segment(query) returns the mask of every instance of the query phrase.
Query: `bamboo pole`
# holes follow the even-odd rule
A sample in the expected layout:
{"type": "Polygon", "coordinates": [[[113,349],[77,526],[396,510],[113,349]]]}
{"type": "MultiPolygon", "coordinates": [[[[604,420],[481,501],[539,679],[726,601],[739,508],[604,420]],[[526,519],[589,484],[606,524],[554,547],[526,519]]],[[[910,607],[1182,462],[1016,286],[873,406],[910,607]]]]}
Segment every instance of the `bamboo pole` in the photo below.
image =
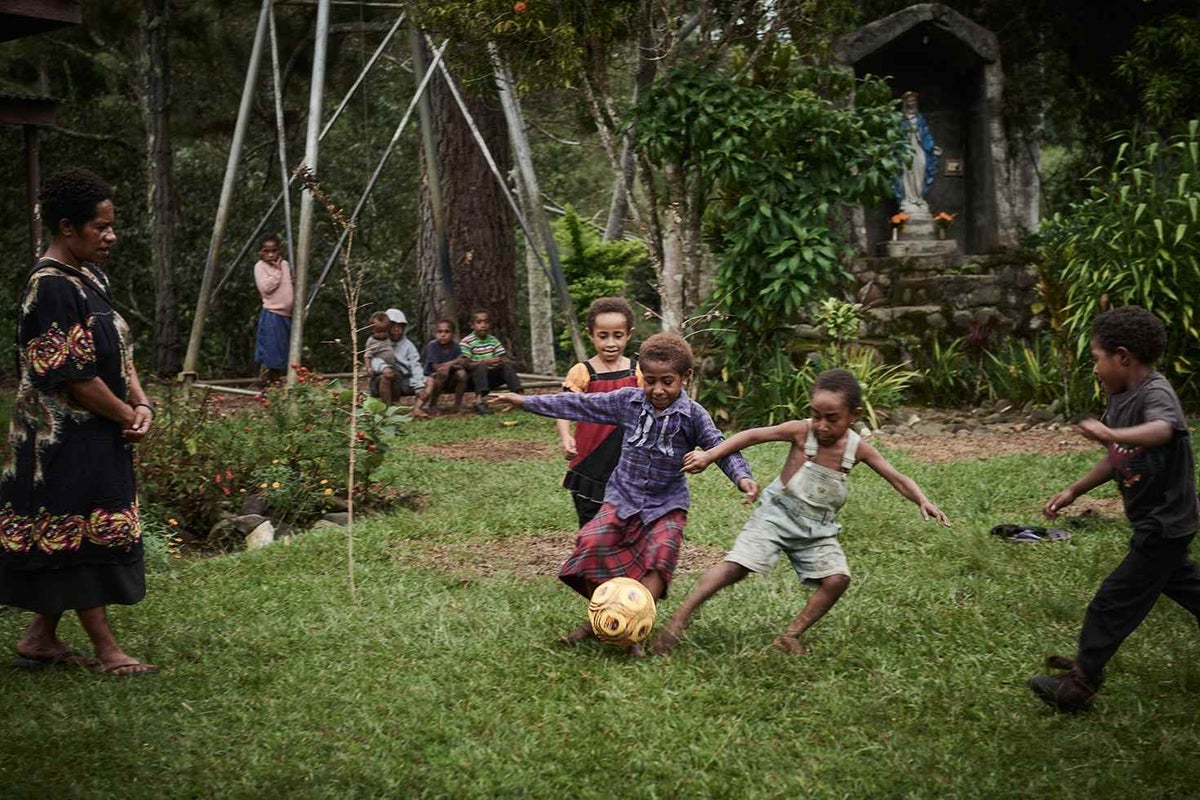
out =
{"type": "MultiPolygon", "coordinates": [[[[565,308],[571,309],[573,305],[566,291],[565,281],[557,281],[542,257],[526,220],[510,190],[504,177],[500,172],[487,145],[446,66],[442,62],[440,69],[450,91],[493,175],[497,180],[503,194],[518,222],[526,239],[535,249],[534,251],[543,270],[555,285],[561,299],[566,296],[565,308]]],[[[580,362],[588,358],[579,330],[577,319],[572,311],[567,321],[571,331],[575,351],[580,362]]]]}
{"type": "MultiPolygon", "coordinates": [[[[429,95],[424,93],[420,97],[418,108],[422,145],[426,168],[426,179],[434,231],[439,275],[441,280],[444,304],[440,314],[458,320],[457,301],[454,292],[444,205],[437,155],[437,143],[434,135],[432,110],[429,95]]],[[[425,56],[419,30],[415,24],[409,27],[409,43],[414,71],[419,74],[425,71],[425,56]]]]}
{"type": "MultiPolygon", "coordinates": [[[[423,96],[436,68],[441,62],[443,52],[448,44],[448,38],[434,54],[433,62],[426,71],[419,84],[416,91],[377,165],[369,179],[350,217],[351,224],[356,222],[382,172],[410,119],[419,99],[423,96]]],[[[313,303],[317,294],[343,247],[349,233],[349,228],[343,230],[320,275],[316,282],[304,308],[305,314],[313,303]]]]}
{"type": "MultiPolygon", "coordinates": [[[[579,327],[574,303],[568,291],[556,244],[540,200],[540,191],[525,130],[522,111],[514,89],[514,81],[495,44],[488,41],[488,52],[492,63],[495,79],[521,178],[521,185],[526,195],[525,208],[535,230],[541,237],[543,246],[550,262],[551,280],[558,289],[560,305],[566,317],[578,361],[585,361],[588,357],[579,327]]],[[[529,246],[536,249],[537,243],[530,238],[529,246]]]]}
{"type": "Polygon", "coordinates": [[[238,116],[228,158],[219,204],[206,260],[182,373],[185,397],[196,375],[196,370],[213,280],[219,258],[220,245],[228,220],[241,151],[249,121],[250,111],[266,33],[271,0],[263,0],[244,83],[238,116]]]}
{"type": "MultiPolygon", "coordinates": [[[[313,67],[310,88],[308,126],[303,164],[315,174],[318,168],[320,123],[325,78],[330,12],[330,0],[319,0],[314,46],[313,67]]],[[[304,192],[301,196],[297,260],[294,266],[294,297],[301,300],[306,294],[308,270],[311,258],[314,208],[314,199],[311,192],[304,192]]],[[[296,378],[295,366],[301,362],[303,348],[304,308],[300,303],[294,303],[287,373],[287,387],[295,386],[296,378]]]]}
{"type": "MultiPolygon", "coordinates": [[[[236,257],[230,264],[219,283],[212,293],[211,302],[224,286],[236,267],[240,263],[259,236],[268,221],[285,197],[286,193],[294,181],[294,176],[290,175],[286,178],[288,188],[278,194],[268,209],[262,216],[257,226],[247,239],[236,257]]],[[[337,108],[323,127],[318,140],[323,140],[371,69],[379,58],[395,31],[406,17],[401,13],[392,29],[384,39],[360,72],[355,82],[343,97],[337,108]]],[[[283,4],[276,0],[276,4],[283,4]]]]}
{"type": "Polygon", "coordinates": [[[274,104],[275,110],[278,151],[280,163],[285,226],[286,243],[289,265],[295,265],[295,257],[293,243],[292,216],[289,189],[289,171],[286,150],[286,133],[282,94],[283,90],[280,73],[277,34],[273,5],[269,15],[269,34],[271,49],[274,104]]]}

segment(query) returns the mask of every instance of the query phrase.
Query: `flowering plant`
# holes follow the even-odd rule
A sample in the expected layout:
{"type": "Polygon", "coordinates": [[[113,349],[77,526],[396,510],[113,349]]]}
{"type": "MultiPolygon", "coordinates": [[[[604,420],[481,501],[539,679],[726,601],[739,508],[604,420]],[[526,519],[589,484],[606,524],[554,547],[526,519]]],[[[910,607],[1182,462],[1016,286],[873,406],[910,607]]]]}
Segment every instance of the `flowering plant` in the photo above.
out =
{"type": "Polygon", "coordinates": [[[910,218],[908,214],[901,212],[890,217],[890,222],[893,227],[902,228],[903,226],[910,218]]]}

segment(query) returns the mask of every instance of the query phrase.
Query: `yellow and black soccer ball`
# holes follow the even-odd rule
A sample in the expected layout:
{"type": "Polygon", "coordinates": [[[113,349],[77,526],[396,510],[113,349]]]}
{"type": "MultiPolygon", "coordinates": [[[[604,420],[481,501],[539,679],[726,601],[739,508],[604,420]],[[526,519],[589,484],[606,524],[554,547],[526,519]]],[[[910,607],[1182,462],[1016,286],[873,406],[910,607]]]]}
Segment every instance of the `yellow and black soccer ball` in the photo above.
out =
{"type": "Polygon", "coordinates": [[[626,577],[616,577],[598,586],[589,603],[589,619],[594,633],[601,641],[619,646],[626,647],[643,641],[651,632],[656,616],[656,604],[649,590],[637,580],[626,577]]]}

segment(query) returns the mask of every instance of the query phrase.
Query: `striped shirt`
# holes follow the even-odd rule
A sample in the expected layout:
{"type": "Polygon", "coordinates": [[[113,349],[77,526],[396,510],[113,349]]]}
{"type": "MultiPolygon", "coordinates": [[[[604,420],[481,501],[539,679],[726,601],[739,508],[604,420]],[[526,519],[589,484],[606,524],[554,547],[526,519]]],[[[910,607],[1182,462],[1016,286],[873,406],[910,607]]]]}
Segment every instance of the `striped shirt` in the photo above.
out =
{"type": "MultiPolygon", "coordinates": [[[[705,409],[684,394],[660,414],[656,412],[641,388],[629,387],[606,393],[579,393],[571,392],[526,397],[523,402],[524,410],[545,416],[571,420],[616,425],[624,431],[621,458],[608,481],[604,502],[615,506],[622,521],[638,513],[648,524],[674,510],[687,510],[690,502],[687,480],[681,471],[684,455],[699,446],[707,450],[725,440],[705,409]]],[[[752,476],[748,463],[740,453],[732,453],[716,463],[735,485],[752,476]]]]}
{"type": "Polygon", "coordinates": [[[483,361],[504,356],[507,352],[499,339],[490,335],[485,338],[479,338],[473,331],[460,341],[460,347],[462,355],[467,356],[471,362],[483,361]]]}

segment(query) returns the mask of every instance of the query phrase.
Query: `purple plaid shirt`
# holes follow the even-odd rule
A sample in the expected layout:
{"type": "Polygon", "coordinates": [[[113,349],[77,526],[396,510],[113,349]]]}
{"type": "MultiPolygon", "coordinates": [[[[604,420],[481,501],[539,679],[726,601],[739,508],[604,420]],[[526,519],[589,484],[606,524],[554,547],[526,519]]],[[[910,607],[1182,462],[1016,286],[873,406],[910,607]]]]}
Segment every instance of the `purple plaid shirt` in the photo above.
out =
{"type": "MultiPolygon", "coordinates": [[[[622,455],[607,484],[605,502],[613,505],[622,521],[640,512],[644,522],[649,523],[676,509],[688,509],[690,502],[686,477],[681,471],[684,455],[699,446],[708,450],[725,439],[704,408],[683,394],[661,414],[657,414],[641,388],[630,387],[603,393],[565,393],[526,397],[523,404],[524,410],[550,417],[615,425],[623,429],[622,455]]],[[[718,460],[717,464],[736,486],[741,479],[753,477],[748,464],[739,452],[718,460]]]]}

